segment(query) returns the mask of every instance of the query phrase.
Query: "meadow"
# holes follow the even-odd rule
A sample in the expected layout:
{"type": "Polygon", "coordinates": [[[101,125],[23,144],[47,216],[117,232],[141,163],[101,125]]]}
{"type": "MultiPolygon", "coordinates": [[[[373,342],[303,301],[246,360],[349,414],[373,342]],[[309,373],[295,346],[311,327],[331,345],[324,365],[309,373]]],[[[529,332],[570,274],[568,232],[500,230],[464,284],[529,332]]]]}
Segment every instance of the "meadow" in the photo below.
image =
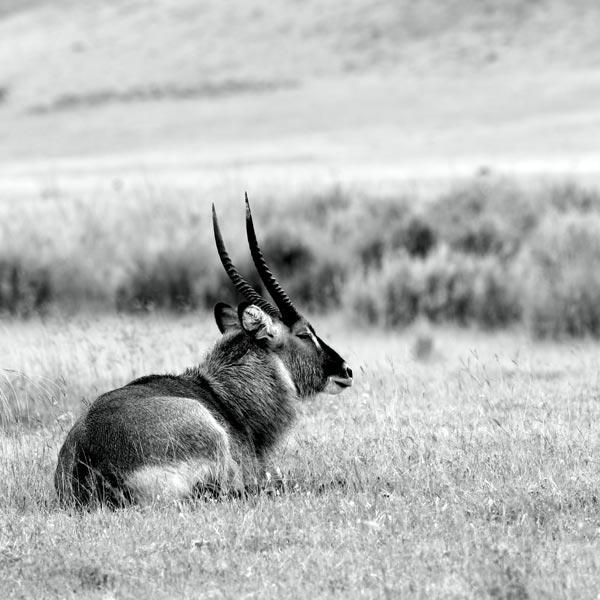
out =
{"type": "Polygon", "coordinates": [[[595,598],[599,589],[598,453],[600,440],[594,425],[599,420],[597,346],[593,341],[537,341],[517,330],[494,333],[418,324],[392,336],[336,315],[312,319],[318,331],[348,359],[355,372],[355,386],[341,396],[317,398],[302,405],[298,424],[270,459],[288,479],[285,491],[269,490],[247,500],[211,501],[77,513],[59,509],[51,485],[57,450],[76,415],[99,393],[147,372],[181,371],[197,362],[219,333],[211,319],[200,313],[152,315],[51,317],[1,323],[2,431],[0,441],[0,570],[3,598],[140,598],[230,598],[379,597],[502,598],[595,598]]]}
{"type": "Polygon", "coordinates": [[[506,2],[350,0],[289,2],[115,2],[56,0],[0,0],[0,55],[6,57],[0,79],[0,598],[495,598],[597,598],[600,591],[598,340],[600,336],[600,257],[598,3],[591,0],[513,0],[506,2]],[[352,365],[356,384],[341,396],[316,398],[300,406],[298,424],[273,454],[271,468],[285,474],[284,489],[269,485],[252,498],[77,512],[60,509],[51,484],[58,450],[74,420],[97,395],[147,373],[178,372],[199,362],[219,334],[209,312],[216,300],[235,301],[213,248],[209,203],[215,201],[232,258],[255,284],[243,232],[243,191],[248,189],[260,239],[276,273],[319,332],[352,365]]]}
{"type": "MultiPolygon", "coordinates": [[[[597,263],[600,199],[595,189],[567,182],[521,182],[484,173],[441,191],[378,193],[341,185],[292,194],[266,193],[252,204],[264,249],[286,287],[325,338],[349,361],[356,375],[356,385],[342,396],[317,398],[302,405],[298,425],[270,458],[287,479],[284,490],[269,486],[247,500],[211,501],[77,513],[59,509],[52,484],[57,452],[76,416],[99,394],[147,373],[178,372],[197,363],[219,334],[208,311],[215,300],[235,301],[212,247],[208,200],[194,190],[156,187],[113,189],[76,196],[53,191],[19,202],[2,201],[0,273],[0,505],[0,578],[5,598],[257,597],[435,597],[462,598],[595,597],[600,587],[597,551],[600,528],[598,518],[598,389],[596,276],[590,266],[597,263]]],[[[237,264],[252,278],[242,235],[243,202],[220,189],[215,195],[225,235],[237,264]]]]}

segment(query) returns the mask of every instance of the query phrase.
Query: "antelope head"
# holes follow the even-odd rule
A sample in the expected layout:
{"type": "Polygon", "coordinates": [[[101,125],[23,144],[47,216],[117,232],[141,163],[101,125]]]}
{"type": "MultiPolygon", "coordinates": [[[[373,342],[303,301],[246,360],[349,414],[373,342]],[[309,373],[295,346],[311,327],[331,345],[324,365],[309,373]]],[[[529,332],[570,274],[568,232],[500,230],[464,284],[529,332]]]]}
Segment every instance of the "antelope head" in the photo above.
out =
{"type": "Polygon", "coordinates": [[[221,234],[214,205],[212,209],[214,234],[218,253],[223,266],[236,289],[246,300],[235,309],[224,303],[218,303],[215,307],[215,316],[218,327],[223,334],[242,332],[251,339],[252,344],[275,355],[280,359],[290,376],[299,397],[308,397],[320,392],[336,394],[353,385],[352,371],[341,356],[321,339],[309,321],[300,314],[267,265],[257,240],[248,199],[246,194],[246,232],[253,261],[260,278],[273,300],[274,304],[261,296],[241,275],[230,259],[221,234]]]}

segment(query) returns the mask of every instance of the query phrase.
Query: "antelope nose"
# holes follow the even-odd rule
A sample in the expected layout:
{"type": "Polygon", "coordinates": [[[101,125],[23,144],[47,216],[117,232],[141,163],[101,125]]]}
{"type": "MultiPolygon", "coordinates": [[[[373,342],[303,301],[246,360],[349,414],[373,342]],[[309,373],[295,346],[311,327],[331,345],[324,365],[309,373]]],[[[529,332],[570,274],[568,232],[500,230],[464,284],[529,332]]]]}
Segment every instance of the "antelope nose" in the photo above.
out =
{"type": "Polygon", "coordinates": [[[349,366],[345,365],[344,370],[345,375],[346,377],[351,379],[353,376],[352,370],[349,366]]]}

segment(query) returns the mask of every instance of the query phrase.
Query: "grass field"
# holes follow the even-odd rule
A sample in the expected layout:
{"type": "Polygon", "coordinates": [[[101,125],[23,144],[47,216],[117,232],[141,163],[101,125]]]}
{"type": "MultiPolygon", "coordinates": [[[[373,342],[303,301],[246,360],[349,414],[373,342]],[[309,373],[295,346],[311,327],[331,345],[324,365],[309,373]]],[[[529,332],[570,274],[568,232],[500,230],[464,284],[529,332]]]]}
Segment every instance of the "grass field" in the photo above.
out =
{"type": "MultiPolygon", "coordinates": [[[[451,0],[350,0],[265,2],[145,1],[0,0],[0,70],[0,598],[149,598],[595,598],[600,596],[599,387],[599,337],[600,175],[600,87],[599,4],[593,0],[451,0]],[[342,396],[317,398],[300,406],[298,424],[270,458],[287,479],[286,489],[241,500],[203,501],[78,513],[59,509],[52,484],[57,452],[74,420],[97,395],[150,372],[179,372],[198,363],[219,333],[205,309],[221,291],[210,233],[210,202],[216,201],[234,260],[242,260],[243,190],[250,194],[261,235],[278,234],[280,243],[304,236],[320,262],[342,256],[353,277],[340,300],[319,307],[334,313],[313,319],[319,334],[346,358],[355,372],[355,385],[342,396]],[[424,324],[423,315],[443,323],[445,291],[464,288],[445,273],[471,274],[467,282],[518,283],[518,311],[505,313],[502,332],[424,324]],[[116,315],[149,279],[168,284],[178,272],[188,286],[185,307],[149,302],[151,312],[116,315]],[[401,202],[418,216],[429,215],[438,246],[430,259],[404,257],[401,202]],[[409,328],[401,318],[387,331],[386,311],[403,313],[402,297],[433,291],[409,328]],[[360,249],[384,252],[378,280],[355,267],[360,249]],[[363,321],[372,299],[389,301],[368,327],[363,321]],[[582,336],[560,341],[533,341],[531,333],[582,336]],[[463,256],[469,243],[487,256],[463,256]]],[[[340,272],[320,278],[302,266],[304,281],[337,282],[340,272]]],[[[491,294],[477,296],[484,308],[503,295],[490,283],[491,294]]]]}
{"type": "Polygon", "coordinates": [[[356,374],[356,385],[343,396],[318,398],[303,405],[298,425],[271,458],[288,478],[288,492],[275,496],[264,494],[246,501],[204,502],[77,514],[58,509],[51,485],[57,450],[81,406],[99,393],[144,373],[180,370],[197,362],[218,334],[213,322],[200,315],[156,316],[5,321],[1,326],[2,428],[0,444],[0,576],[4,598],[140,598],[172,598],[434,597],[509,598],[548,597],[595,598],[600,587],[598,473],[599,436],[593,424],[599,422],[597,345],[591,342],[534,343],[517,332],[489,335],[467,330],[414,328],[394,337],[376,331],[359,330],[335,317],[318,319],[316,328],[348,359],[356,374]]]}

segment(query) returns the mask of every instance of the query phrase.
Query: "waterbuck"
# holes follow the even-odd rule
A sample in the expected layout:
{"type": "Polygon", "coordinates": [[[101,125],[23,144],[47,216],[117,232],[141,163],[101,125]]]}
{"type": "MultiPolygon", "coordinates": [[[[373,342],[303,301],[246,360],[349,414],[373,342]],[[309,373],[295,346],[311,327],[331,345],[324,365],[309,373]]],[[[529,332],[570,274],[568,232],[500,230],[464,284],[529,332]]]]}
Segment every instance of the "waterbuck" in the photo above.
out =
{"type": "Polygon", "coordinates": [[[212,215],[215,240],[221,263],[236,289],[246,300],[236,308],[218,302],[214,310],[217,326],[223,334],[201,364],[178,375],[147,375],[98,397],[72,427],[60,451],[55,476],[55,487],[61,503],[82,505],[97,502],[120,505],[131,502],[147,503],[159,499],[180,499],[206,493],[239,494],[255,481],[265,455],[294,421],[296,401],[322,392],[337,393],[352,385],[352,372],[343,359],[318,336],[312,326],[298,311],[265,262],[256,237],[249,205],[246,196],[246,231],[252,258],[259,275],[274,304],[259,295],[240,274],[230,259],[221,234],[214,205],[212,215]]]}

